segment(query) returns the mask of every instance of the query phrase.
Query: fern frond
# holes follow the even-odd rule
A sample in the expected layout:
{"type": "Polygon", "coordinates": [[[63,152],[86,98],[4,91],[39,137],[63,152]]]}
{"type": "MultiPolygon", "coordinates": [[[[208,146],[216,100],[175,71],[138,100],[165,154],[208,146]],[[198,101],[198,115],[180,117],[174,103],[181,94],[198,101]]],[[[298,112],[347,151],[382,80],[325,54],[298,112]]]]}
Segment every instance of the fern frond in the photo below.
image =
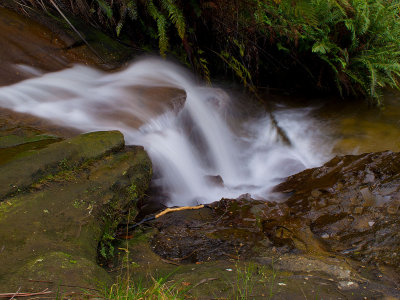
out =
{"type": "Polygon", "coordinates": [[[126,4],[129,16],[131,20],[137,20],[138,16],[137,5],[136,0],[128,0],[128,2],[126,4]]]}
{"type": "Polygon", "coordinates": [[[109,19],[111,19],[113,15],[113,11],[110,5],[104,0],[96,0],[99,6],[103,12],[107,17],[109,19]]]}
{"type": "Polygon", "coordinates": [[[186,24],[184,16],[181,10],[175,5],[174,0],[160,0],[163,7],[168,13],[169,17],[176,28],[181,39],[183,40],[185,36],[186,26],[186,24]]]}
{"type": "Polygon", "coordinates": [[[251,75],[248,69],[240,62],[233,56],[231,55],[226,51],[222,51],[221,53],[217,53],[217,54],[235,73],[242,81],[244,85],[244,86],[248,87],[251,91],[254,91],[254,87],[252,83],[252,80],[251,75]]]}
{"type": "Polygon", "coordinates": [[[166,56],[166,52],[168,48],[168,44],[167,25],[167,21],[165,17],[158,9],[154,4],[152,0],[147,1],[147,7],[148,11],[152,18],[156,21],[157,25],[158,34],[159,42],[159,46],[160,54],[164,57],[166,56]]]}

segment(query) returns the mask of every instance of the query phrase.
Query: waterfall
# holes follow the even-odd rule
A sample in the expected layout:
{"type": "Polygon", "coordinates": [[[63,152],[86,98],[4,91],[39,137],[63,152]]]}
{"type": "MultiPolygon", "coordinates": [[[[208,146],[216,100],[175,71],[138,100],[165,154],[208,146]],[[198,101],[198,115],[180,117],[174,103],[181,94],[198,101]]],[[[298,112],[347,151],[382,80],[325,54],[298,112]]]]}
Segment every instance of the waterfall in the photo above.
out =
{"type": "MultiPolygon", "coordinates": [[[[328,158],[329,151],[321,151],[321,145],[326,144],[316,122],[310,115],[311,109],[294,109],[279,107],[274,112],[276,120],[291,140],[290,146],[280,142],[277,132],[269,120],[269,114],[261,112],[252,118],[240,116],[240,110],[232,115],[235,105],[235,99],[231,99],[222,89],[209,87],[197,83],[189,72],[173,63],[155,58],[147,58],[135,62],[122,70],[110,73],[103,72],[83,65],[77,65],[58,72],[42,74],[37,70],[31,70],[32,77],[18,83],[0,88],[0,106],[19,112],[27,113],[50,120],[57,124],[76,128],[83,132],[99,130],[120,130],[124,135],[127,144],[143,145],[151,157],[157,177],[155,183],[169,195],[169,205],[188,205],[215,201],[223,197],[233,198],[245,193],[251,194],[253,198],[268,198],[270,189],[283,178],[301,170],[319,165],[328,158]]],[[[17,66],[27,71],[29,67],[17,66]]]]}

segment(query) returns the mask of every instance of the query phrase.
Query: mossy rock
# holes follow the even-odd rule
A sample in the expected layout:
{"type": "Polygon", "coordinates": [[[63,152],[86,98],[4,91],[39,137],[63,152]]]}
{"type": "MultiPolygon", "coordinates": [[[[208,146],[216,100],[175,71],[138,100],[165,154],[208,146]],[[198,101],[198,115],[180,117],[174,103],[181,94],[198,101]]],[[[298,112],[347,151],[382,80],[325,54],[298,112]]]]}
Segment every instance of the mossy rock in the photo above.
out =
{"type": "Polygon", "coordinates": [[[34,150],[38,150],[43,148],[53,143],[60,141],[61,139],[55,136],[41,135],[26,136],[16,135],[13,134],[0,137],[0,165],[4,164],[10,161],[30,154],[34,150]]]}
{"type": "MultiPolygon", "coordinates": [[[[97,263],[99,243],[105,235],[111,235],[126,210],[130,210],[132,216],[136,215],[135,203],[143,196],[151,179],[152,169],[151,162],[143,148],[138,146],[124,147],[124,139],[120,132],[97,132],[83,135],[51,145],[24,158],[13,161],[0,167],[1,174],[14,171],[13,166],[20,166],[8,180],[19,179],[15,174],[20,174],[26,189],[12,196],[6,196],[0,204],[0,263],[2,267],[0,271],[0,292],[17,289],[21,286],[21,291],[28,291],[38,289],[38,284],[28,279],[57,282],[70,286],[85,286],[94,287],[96,282],[109,283],[108,274],[97,263]],[[62,166],[59,162],[67,162],[69,166],[62,166]],[[25,163],[27,167],[23,169],[25,163]]],[[[4,175],[5,186],[10,183],[4,175]]],[[[66,286],[64,290],[72,290],[66,286]]]]}
{"type": "Polygon", "coordinates": [[[96,132],[80,135],[74,138],[57,143],[52,144],[43,149],[30,151],[22,157],[14,159],[2,165],[1,164],[0,183],[0,199],[12,193],[26,188],[34,182],[45,176],[59,172],[61,170],[70,169],[89,159],[95,159],[107,153],[121,149],[124,145],[124,139],[122,134],[117,131],[111,131],[109,132],[96,132]]]}
{"type": "Polygon", "coordinates": [[[46,140],[57,140],[57,137],[45,135],[39,135],[29,136],[27,137],[13,134],[11,135],[1,136],[0,139],[0,148],[6,148],[13,147],[28,143],[32,143],[41,141],[46,140]]]}

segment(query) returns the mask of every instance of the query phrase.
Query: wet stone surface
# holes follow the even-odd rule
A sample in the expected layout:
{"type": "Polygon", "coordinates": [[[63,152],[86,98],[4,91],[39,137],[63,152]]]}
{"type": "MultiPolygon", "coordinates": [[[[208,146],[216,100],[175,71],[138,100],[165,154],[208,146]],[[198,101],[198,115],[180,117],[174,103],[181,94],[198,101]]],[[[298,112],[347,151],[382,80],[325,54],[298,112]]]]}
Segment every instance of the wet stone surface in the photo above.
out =
{"type": "Polygon", "coordinates": [[[315,236],[321,239],[329,251],[346,255],[367,264],[373,263],[392,266],[399,271],[400,261],[400,213],[399,209],[400,197],[400,153],[382,152],[353,156],[337,157],[320,168],[307,170],[301,173],[288,178],[288,180],[277,187],[276,191],[287,191],[289,198],[285,203],[296,217],[304,219],[315,236]]]}
{"type": "Polygon", "coordinates": [[[225,199],[211,204],[200,210],[190,210],[171,213],[157,219],[151,225],[157,230],[151,240],[151,249],[165,260],[181,264],[196,264],[214,261],[227,261],[232,260],[255,261],[262,265],[274,265],[274,269],[303,274],[313,274],[319,278],[332,279],[340,291],[370,291],[368,297],[399,296],[400,273],[400,153],[382,152],[352,156],[336,157],[320,168],[309,169],[290,177],[275,188],[275,192],[283,194],[285,200],[281,202],[257,201],[249,199],[225,199]]]}

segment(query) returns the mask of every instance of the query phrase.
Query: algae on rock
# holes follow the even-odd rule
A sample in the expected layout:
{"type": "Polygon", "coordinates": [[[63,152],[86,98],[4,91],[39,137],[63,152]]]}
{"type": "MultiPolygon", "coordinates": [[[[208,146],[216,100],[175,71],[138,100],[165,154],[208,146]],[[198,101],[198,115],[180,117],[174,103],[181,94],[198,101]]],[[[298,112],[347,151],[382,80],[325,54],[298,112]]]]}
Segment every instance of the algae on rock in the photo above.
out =
{"type": "Polygon", "coordinates": [[[53,144],[41,150],[36,150],[29,156],[18,158],[0,166],[0,193],[4,200],[0,204],[0,249],[4,249],[0,254],[0,290],[8,290],[20,287],[24,291],[43,288],[43,283],[29,282],[29,279],[44,280],[66,285],[93,286],[98,282],[110,283],[109,274],[97,264],[97,247],[105,232],[105,224],[117,224],[122,217],[122,212],[129,207],[133,216],[136,212],[135,205],[137,200],[144,195],[151,179],[152,169],[150,160],[143,148],[138,146],[124,147],[124,140],[120,131],[84,133],[74,138],[53,144]],[[65,168],[75,173],[72,180],[64,180],[57,174],[65,172],[65,168]],[[14,185],[24,190],[14,194],[14,185]],[[131,193],[134,185],[136,193],[131,193]],[[46,177],[40,184],[36,183],[46,177]]]}

